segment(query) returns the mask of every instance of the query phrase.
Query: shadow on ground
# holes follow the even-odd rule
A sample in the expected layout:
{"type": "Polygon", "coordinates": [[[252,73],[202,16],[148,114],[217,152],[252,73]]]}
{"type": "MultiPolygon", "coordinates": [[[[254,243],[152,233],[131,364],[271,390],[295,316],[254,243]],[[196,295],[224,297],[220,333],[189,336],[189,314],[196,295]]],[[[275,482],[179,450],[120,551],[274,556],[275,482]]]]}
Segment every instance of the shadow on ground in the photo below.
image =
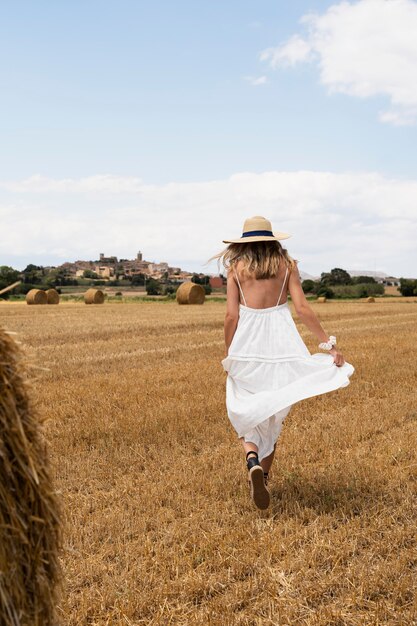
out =
{"type": "Polygon", "coordinates": [[[395,494],[389,492],[386,484],[376,476],[363,478],[330,473],[326,475],[316,475],[313,479],[293,472],[283,476],[277,484],[271,486],[271,515],[287,515],[293,517],[304,517],[307,509],[319,515],[330,514],[337,517],[350,518],[358,516],[364,511],[392,500],[395,494]]]}

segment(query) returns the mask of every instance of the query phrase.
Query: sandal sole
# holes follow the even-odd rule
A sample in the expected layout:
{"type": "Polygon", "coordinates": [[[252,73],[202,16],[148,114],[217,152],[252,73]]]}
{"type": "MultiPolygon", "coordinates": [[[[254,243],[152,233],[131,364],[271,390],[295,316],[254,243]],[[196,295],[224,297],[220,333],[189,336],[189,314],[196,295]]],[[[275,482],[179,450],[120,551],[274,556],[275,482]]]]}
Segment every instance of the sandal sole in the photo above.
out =
{"type": "Polygon", "coordinates": [[[253,466],[249,471],[250,488],[251,492],[251,496],[257,508],[264,510],[268,508],[270,503],[270,495],[265,485],[264,479],[263,470],[260,466],[253,466]]]}

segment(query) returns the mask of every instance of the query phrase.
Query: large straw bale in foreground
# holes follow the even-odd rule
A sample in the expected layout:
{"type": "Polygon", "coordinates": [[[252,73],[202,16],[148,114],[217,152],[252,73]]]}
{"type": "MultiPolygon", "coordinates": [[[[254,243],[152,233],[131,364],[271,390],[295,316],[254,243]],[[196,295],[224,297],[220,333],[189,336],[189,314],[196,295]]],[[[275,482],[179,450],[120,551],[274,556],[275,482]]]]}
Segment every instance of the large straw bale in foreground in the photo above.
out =
{"type": "Polygon", "coordinates": [[[34,305],[47,304],[47,300],[48,300],[46,292],[44,290],[36,289],[32,289],[27,293],[26,297],[26,301],[28,305],[34,305]]]}
{"type": "Polygon", "coordinates": [[[317,298],[317,302],[321,303],[325,303],[327,299],[326,298],[325,296],[321,296],[317,298]]]}
{"type": "Polygon", "coordinates": [[[47,299],[47,304],[59,304],[60,298],[59,292],[52,288],[46,291],[47,299]]]}
{"type": "Polygon", "coordinates": [[[371,296],[369,297],[367,297],[366,302],[375,302],[375,298],[371,296]]]}
{"type": "Polygon", "coordinates": [[[205,300],[205,292],[204,288],[200,285],[190,282],[185,282],[177,289],[176,296],[177,302],[180,304],[203,304],[205,300]]]}
{"type": "Polygon", "coordinates": [[[52,487],[45,445],[40,432],[40,427],[28,395],[26,376],[20,351],[11,337],[0,328],[0,625],[5,626],[51,626],[56,624],[54,609],[56,598],[56,586],[59,576],[58,551],[60,544],[60,530],[57,500],[52,487]]]}
{"type": "Polygon", "coordinates": [[[97,289],[91,288],[85,292],[84,296],[84,300],[86,304],[103,304],[104,302],[104,295],[103,291],[97,289]]]}

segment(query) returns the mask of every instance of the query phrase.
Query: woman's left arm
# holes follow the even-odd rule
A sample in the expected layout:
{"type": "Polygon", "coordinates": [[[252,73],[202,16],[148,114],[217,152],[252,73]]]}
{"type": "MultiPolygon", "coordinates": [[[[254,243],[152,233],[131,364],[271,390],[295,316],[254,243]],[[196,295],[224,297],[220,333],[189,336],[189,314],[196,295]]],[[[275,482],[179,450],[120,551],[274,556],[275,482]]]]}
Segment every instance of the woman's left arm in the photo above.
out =
{"type": "Polygon", "coordinates": [[[227,357],[229,348],[237,327],[239,316],[239,293],[237,284],[234,275],[233,270],[229,269],[227,277],[227,305],[224,323],[225,353],[227,357]]]}

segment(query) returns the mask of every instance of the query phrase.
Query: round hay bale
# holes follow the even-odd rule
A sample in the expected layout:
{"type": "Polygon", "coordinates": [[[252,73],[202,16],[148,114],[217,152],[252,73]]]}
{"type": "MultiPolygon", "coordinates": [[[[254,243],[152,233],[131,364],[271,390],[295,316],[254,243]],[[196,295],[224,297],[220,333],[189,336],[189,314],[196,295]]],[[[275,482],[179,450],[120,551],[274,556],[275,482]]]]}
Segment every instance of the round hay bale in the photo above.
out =
{"type": "Polygon", "coordinates": [[[205,300],[205,292],[204,288],[200,285],[196,284],[192,282],[185,282],[176,290],[176,297],[178,304],[203,304],[205,300]]]}
{"type": "Polygon", "coordinates": [[[47,304],[59,304],[60,299],[60,295],[59,294],[55,289],[51,288],[46,291],[47,299],[47,304]]]}
{"type": "Polygon", "coordinates": [[[369,297],[367,297],[366,302],[375,302],[375,298],[371,296],[369,297]]]}
{"type": "Polygon", "coordinates": [[[321,303],[325,303],[327,300],[328,299],[324,296],[321,296],[317,298],[317,302],[321,303]]]}
{"type": "Polygon", "coordinates": [[[104,302],[104,292],[101,290],[93,288],[89,288],[85,293],[84,296],[84,300],[86,304],[103,304],[104,302]]]}
{"type": "Polygon", "coordinates": [[[48,300],[46,292],[44,290],[36,289],[31,289],[26,295],[26,300],[27,304],[32,305],[34,305],[47,304],[47,300],[48,300]]]}
{"type": "Polygon", "coordinates": [[[43,438],[39,420],[28,392],[28,377],[23,362],[23,354],[9,335],[0,328],[0,544],[1,589],[0,598],[0,623],[5,626],[14,626],[18,624],[54,626],[58,621],[55,612],[58,584],[61,576],[58,558],[62,544],[60,507],[51,478],[46,443],[43,438]]]}

